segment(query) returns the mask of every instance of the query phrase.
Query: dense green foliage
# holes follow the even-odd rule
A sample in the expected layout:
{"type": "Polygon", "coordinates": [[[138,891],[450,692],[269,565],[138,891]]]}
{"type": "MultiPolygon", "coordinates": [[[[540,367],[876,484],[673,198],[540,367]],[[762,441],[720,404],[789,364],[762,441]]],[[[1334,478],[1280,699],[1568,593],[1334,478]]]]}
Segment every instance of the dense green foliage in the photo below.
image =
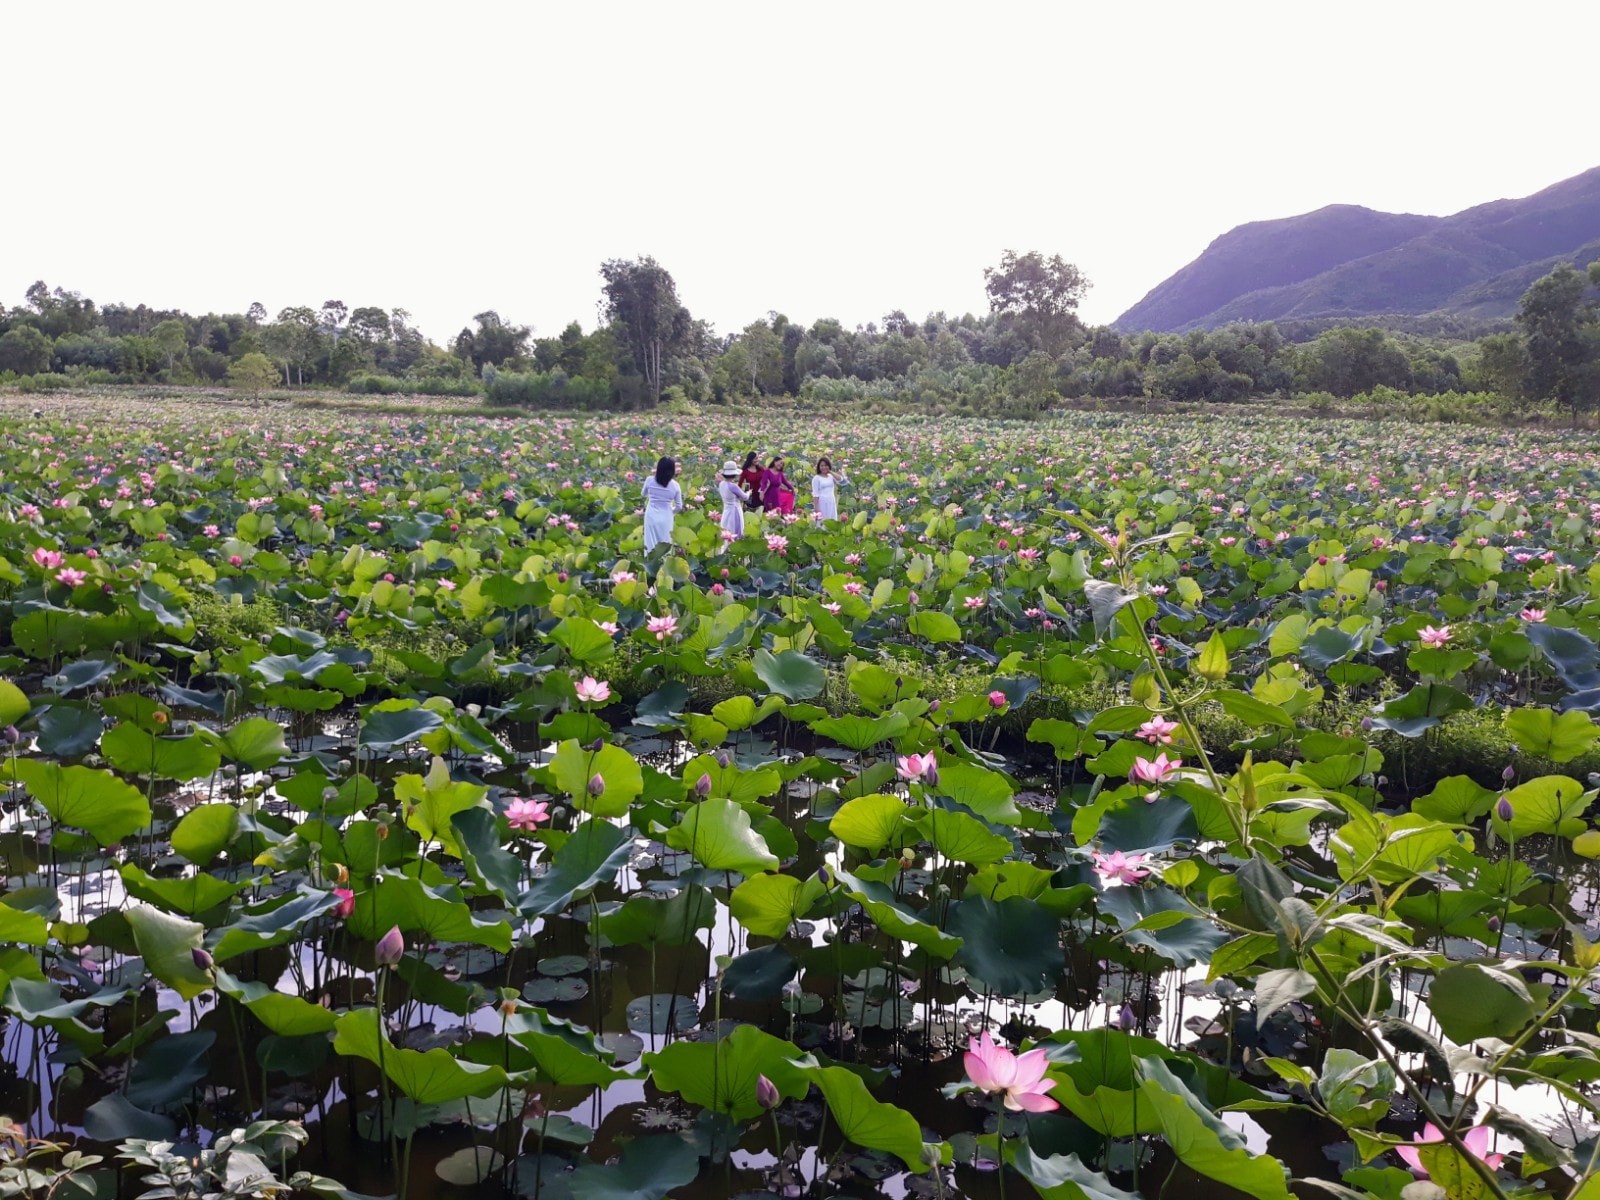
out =
{"type": "Polygon", "coordinates": [[[1600,699],[1600,459],[1587,437],[1265,419],[1078,414],[1029,424],[742,416],[737,446],[718,420],[320,418],[281,411],[250,422],[176,400],[101,407],[66,396],[51,419],[6,422],[0,553],[0,727],[10,788],[0,909],[0,996],[20,1118],[63,1141],[5,1140],[0,1173],[60,1167],[85,1197],[114,1186],[67,1138],[119,1150],[154,1186],[199,1172],[239,1196],[265,1193],[264,1172],[328,1200],[349,1194],[287,1161],[301,1144],[361,1139],[338,1171],[362,1190],[431,1196],[412,1151],[447,1185],[550,1198],[659,1200],[697,1178],[706,1193],[983,1195],[993,1167],[1046,1200],[1157,1194],[1177,1179],[1282,1200],[1291,1181],[1386,1200],[1426,1173],[1449,1200],[1499,1199],[1595,1186],[1592,895],[1600,699]],[[842,523],[750,514],[743,536],[722,536],[711,474],[743,445],[831,455],[849,477],[842,523]],[[687,500],[670,545],[642,556],[639,482],[661,452],[680,456],[687,500]],[[1249,1143],[1227,1123],[1241,1112],[1261,1124],[1249,1143]],[[273,1120],[292,1101],[305,1126],[273,1120]]]}
{"type": "MultiPolygon", "coordinates": [[[[539,337],[492,311],[480,312],[445,352],[421,337],[404,310],[327,304],[286,308],[271,322],[258,304],[248,314],[198,317],[94,302],[36,283],[20,308],[0,312],[0,380],[15,379],[30,391],[48,390],[56,379],[81,384],[127,382],[238,383],[237,363],[252,355],[251,388],[267,386],[261,362],[275,365],[282,386],[340,387],[365,394],[483,395],[491,405],[547,410],[595,410],[738,403],[788,396],[822,408],[1030,417],[1066,402],[1228,403],[1269,397],[1288,403],[1392,394],[1408,398],[1486,394],[1476,406],[1445,399],[1436,406],[1466,420],[1512,420],[1542,415],[1548,402],[1577,417],[1600,399],[1600,326],[1585,277],[1564,266],[1528,289],[1514,331],[1493,331],[1473,341],[1451,332],[1421,333],[1328,323],[1240,324],[1179,334],[1127,333],[1082,324],[1075,311],[1088,284],[1074,266],[1056,257],[1009,252],[986,276],[991,312],[913,320],[898,310],[853,331],[832,318],[801,325],[776,312],[725,336],[691,316],[668,272],[652,259],[608,261],[602,268],[605,323],[587,334],[575,321],[554,337],[539,337]]],[[[1430,406],[1406,404],[1413,416],[1430,406]]]]}

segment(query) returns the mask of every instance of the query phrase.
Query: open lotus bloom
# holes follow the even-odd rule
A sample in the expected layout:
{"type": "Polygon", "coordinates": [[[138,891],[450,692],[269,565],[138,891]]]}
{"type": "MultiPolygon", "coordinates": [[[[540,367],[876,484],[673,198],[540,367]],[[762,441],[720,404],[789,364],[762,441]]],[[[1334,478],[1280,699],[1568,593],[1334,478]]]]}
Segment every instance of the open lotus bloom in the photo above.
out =
{"type": "MultiPolygon", "coordinates": [[[[1462,1139],[1469,1151],[1492,1169],[1499,1169],[1504,1155],[1488,1153],[1490,1129],[1486,1126],[1473,1126],[1462,1135],[1462,1139]]],[[[1418,1178],[1427,1178],[1429,1173],[1421,1161],[1418,1146],[1397,1146],[1398,1153],[1418,1178]]],[[[1433,1143],[1445,1141],[1443,1132],[1431,1123],[1424,1125],[1423,1132],[1415,1140],[1420,1143],[1433,1143]]]]}
{"type": "Polygon", "coordinates": [[[1019,1056],[995,1043],[985,1030],[980,1038],[970,1039],[969,1049],[964,1055],[964,1065],[969,1078],[982,1092],[1003,1094],[1005,1107],[1013,1111],[1048,1112],[1059,1107],[1058,1102],[1045,1094],[1054,1087],[1054,1081],[1043,1079],[1049,1062],[1043,1049],[1035,1049],[1019,1056]]]}

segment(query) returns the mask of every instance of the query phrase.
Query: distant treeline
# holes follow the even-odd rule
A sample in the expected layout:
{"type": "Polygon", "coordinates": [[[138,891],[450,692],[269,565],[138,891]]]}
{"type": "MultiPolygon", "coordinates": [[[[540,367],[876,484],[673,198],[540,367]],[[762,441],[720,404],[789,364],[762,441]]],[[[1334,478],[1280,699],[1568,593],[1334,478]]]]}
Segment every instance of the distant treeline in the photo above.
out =
{"type": "Polygon", "coordinates": [[[1375,326],[1242,324],[1180,334],[1128,334],[1083,324],[1075,312],[1088,284],[1076,267],[1058,257],[1008,252],[985,276],[991,310],[981,315],[931,314],[918,322],[899,310],[853,330],[830,318],[802,326],[776,311],[726,335],[690,315],[668,271],[650,258],[608,261],[601,266],[603,322],[587,333],[576,321],[549,338],[486,310],[443,348],[421,335],[404,309],[328,302],[269,313],[258,303],[241,313],[194,316],[180,311],[97,303],[79,294],[36,282],[16,309],[0,308],[0,378],[29,388],[119,383],[230,384],[246,388],[341,388],[356,392],[482,395],[492,404],[568,409],[628,409],[662,404],[723,404],[784,395],[829,405],[1027,416],[1066,399],[1231,402],[1260,397],[1335,399],[1378,393],[1411,396],[1482,393],[1513,413],[1519,404],[1558,403],[1577,413],[1600,402],[1600,320],[1589,284],[1600,284],[1600,264],[1586,277],[1566,266],[1533,284],[1511,331],[1441,327],[1427,333],[1375,326]]]}

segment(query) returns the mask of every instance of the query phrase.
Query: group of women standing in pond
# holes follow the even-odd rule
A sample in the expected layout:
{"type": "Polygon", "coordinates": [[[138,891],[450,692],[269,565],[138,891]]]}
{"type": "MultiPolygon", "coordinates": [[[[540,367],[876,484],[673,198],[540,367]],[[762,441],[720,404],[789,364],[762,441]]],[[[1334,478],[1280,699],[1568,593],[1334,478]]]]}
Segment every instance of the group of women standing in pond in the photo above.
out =
{"type": "MultiPolygon", "coordinates": [[[[746,509],[758,509],[783,516],[794,513],[796,490],[784,473],[784,456],[776,455],[762,468],[757,451],[747,454],[742,468],[731,459],[724,463],[717,492],[723,504],[720,528],[736,537],[744,535],[746,509]]],[[[668,456],[660,459],[653,477],[644,482],[643,495],[645,501],[644,546],[646,554],[661,542],[671,543],[674,515],[684,508],[682,489],[675,478],[676,462],[668,456]]],[[[848,480],[834,469],[826,455],[818,460],[811,482],[815,518],[829,520],[838,520],[837,487],[848,480]]]]}

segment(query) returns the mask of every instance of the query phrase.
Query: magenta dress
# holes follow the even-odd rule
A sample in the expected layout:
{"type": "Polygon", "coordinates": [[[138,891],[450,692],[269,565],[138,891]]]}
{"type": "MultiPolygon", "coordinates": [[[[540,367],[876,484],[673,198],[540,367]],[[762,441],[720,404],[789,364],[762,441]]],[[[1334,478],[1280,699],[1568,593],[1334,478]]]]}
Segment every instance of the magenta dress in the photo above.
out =
{"type": "Polygon", "coordinates": [[[769,467],[763,470],[759,486],[761,490],[763,509],[768,512],[776,510],[786,513],[792,511],[794,503],[794,494],[783,472],[769,467]]]}

